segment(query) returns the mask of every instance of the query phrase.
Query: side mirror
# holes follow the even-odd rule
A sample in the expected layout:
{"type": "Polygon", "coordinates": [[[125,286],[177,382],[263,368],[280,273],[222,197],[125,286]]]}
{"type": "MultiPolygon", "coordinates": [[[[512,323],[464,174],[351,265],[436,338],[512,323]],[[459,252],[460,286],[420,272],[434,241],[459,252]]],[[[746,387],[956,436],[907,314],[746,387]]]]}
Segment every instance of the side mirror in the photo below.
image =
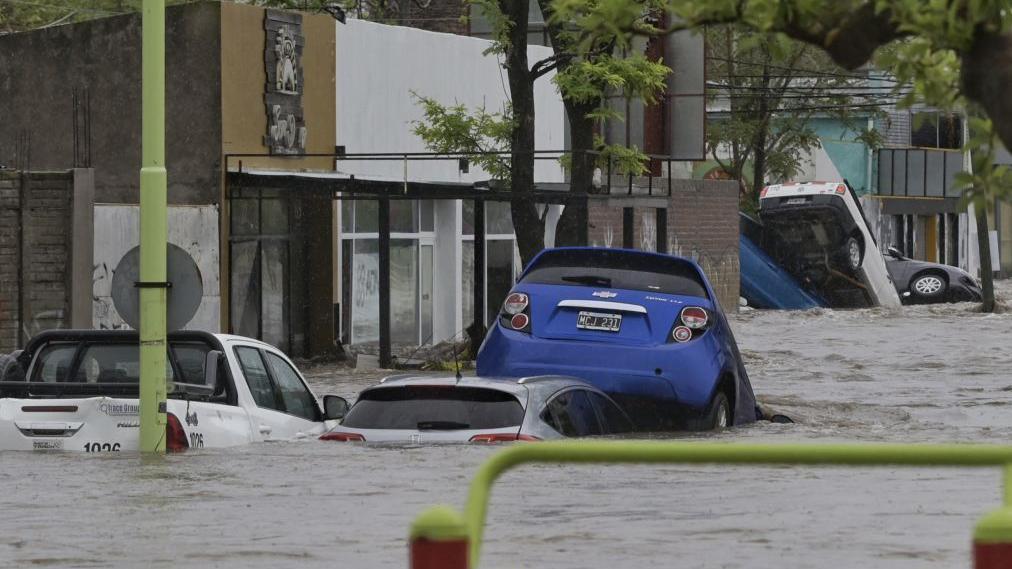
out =
{"type": "Polygon", "coordinates": [[[891,257],[898,259],[904,258],[902,252],[897,248],[893,246],[888,247],[888,252],[891,257]]]}
{"type": "Polygon", "coordinates": [[[340,420],[346,415],[350,407],[348,401],[340,396],[332,395],[325,395],[323,399],[324,415],[324,420],[340,420]]]}
{"type": "Polygon", "coordinates": [[[224,354],[220,351],[216,350],[212,350],[207,353],[204,368],[204,385],[214,389],[214,393],[217,394],[219,390],[219,363],[224,354]]]}

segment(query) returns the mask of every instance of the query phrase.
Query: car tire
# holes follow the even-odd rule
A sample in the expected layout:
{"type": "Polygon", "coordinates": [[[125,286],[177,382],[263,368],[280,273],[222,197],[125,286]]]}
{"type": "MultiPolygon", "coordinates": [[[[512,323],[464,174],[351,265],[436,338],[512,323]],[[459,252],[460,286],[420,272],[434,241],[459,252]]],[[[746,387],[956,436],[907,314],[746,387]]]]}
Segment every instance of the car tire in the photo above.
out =
{"type": "Polygon", "coordinates": [[[857,271],[861,266],[863,259],[863,248],[861,240],[857,235],[851,235],[847,240],[844,247],[844,253],[847,265],[852,270],[857,271]]]}
{"type": "Polygon", "coordinates": [[[727,396],[721,391],[717,391],[702,424],[703,430],[715,430],[724,429],[732,425],[732,414],[727,396]]]}
{"type": "Polygon", "coordinates": [[[916,297],[922,300],[932,301],[944,297],[947,291],[947,284],[946,279],[937,273],[930,272],[920,274],[911,280],[909,288],[911,293],[916,297]]]}

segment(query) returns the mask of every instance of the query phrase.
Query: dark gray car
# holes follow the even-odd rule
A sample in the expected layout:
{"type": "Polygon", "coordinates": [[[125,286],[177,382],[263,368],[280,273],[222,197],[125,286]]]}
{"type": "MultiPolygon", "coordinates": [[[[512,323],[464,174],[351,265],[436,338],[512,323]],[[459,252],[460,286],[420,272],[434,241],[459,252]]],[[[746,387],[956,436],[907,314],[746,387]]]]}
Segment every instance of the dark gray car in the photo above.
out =
{"type": "Polygon", "coordinates": [[[322,436],[321,440],[418,443],[453,442],[491,442],[521,440],[537,440],[625,433],[634,430],[627,414],[606,394],[582,380],[563,376],[541,376],[516,379],[491,379],[472,377],[402,375],[388,378],[377,385],[364,390],[338,426],[322,436]]]}
{"type": "Polygon", "coordinates": [[[898,293],[905,304],[949,302],[980,302],[982,297],[980,285],[972,276],[959,268],[948,265],[916,260],[905,257],[896,247],[890,247],[886,259],[886,265],[898,293]]]}

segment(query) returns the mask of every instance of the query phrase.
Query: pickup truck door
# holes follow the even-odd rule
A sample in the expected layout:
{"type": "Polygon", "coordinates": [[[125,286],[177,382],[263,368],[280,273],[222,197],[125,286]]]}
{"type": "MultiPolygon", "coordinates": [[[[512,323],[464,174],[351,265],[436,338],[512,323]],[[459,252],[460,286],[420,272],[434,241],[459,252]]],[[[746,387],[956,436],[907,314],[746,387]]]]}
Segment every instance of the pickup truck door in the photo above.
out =
{"type": "Polygon", "coordinates": [[[260,345],[235,344],[233,348],[233,356],[237,364],[238,376],[243,378],[249,389],[247,393],[240,393],[240,403],[249,410],[253,441],[294,439],[321,434],[324,430],[321,412],[315,398],[294,366],[280,353],[260,345]],[[247,401],[242,401],[244,395],[247,401]]]}

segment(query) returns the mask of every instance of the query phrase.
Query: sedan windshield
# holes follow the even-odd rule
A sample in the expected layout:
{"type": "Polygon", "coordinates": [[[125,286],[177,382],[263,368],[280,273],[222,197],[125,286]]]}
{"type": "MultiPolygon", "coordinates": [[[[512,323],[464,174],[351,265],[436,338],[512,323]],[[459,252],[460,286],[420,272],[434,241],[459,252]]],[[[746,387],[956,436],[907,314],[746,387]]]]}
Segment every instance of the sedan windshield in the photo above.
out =
{"type": "Polygon", "coordinates": [[[491,389],[450,386],[405,386],[374,389],[364,392],[342,422],[343,426],[364,429],[453,430],[476,429],[494,429],[521,426],[525,412],[517,398],[508,393],[491,389]]]}
{"type": "Polygon", "coordinates": [[[530,284],[550,284],[604,288],[612,288],[708,298],[706,289],[696,268],[682,259],[657,255],[647,255],[602,249],[592,250],[578,249],[566,250],[548,251],[538,258],[537,263],[519,282],[530,284]]]}

